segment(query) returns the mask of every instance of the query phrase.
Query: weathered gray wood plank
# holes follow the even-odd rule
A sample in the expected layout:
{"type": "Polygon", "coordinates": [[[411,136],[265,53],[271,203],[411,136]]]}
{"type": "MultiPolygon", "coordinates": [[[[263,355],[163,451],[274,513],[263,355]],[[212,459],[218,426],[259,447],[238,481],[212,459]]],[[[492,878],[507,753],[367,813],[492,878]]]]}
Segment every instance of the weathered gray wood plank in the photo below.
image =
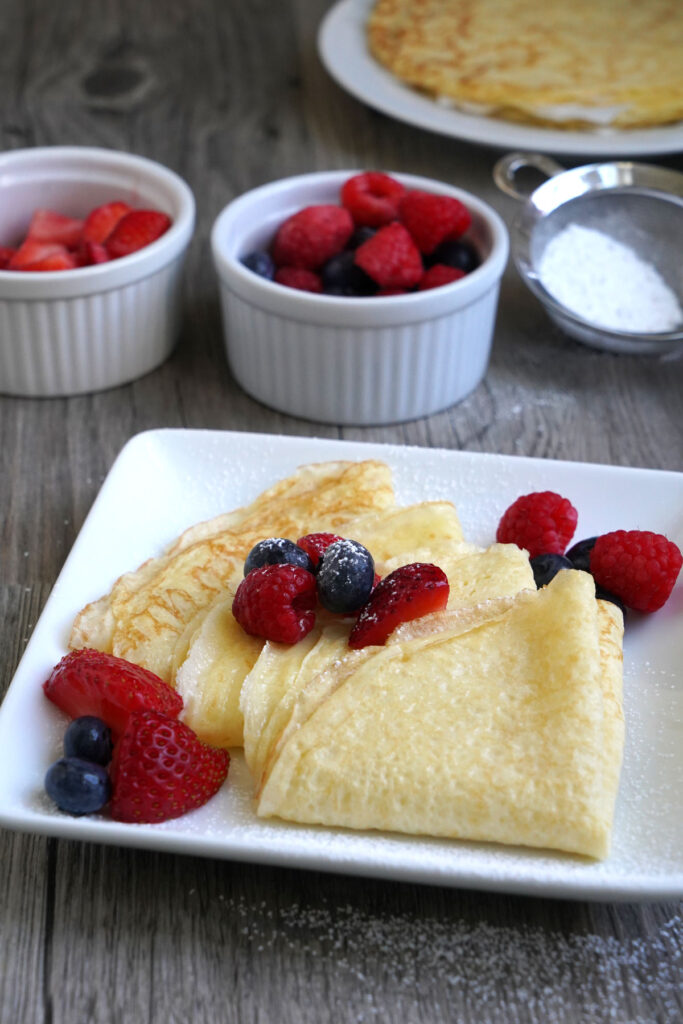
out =
{"type": "MultiPolygon", "coordinates": [[[[515,207],[490,184],[496,152],[393,122],[350,98],[328,79],[315,52],[315,31],[328,4],[320,0],[251,0],[105,0],[99,3],[4,0],[0,22],[0,136],[3,148],[60,143],[94,144],[129,149],[163,161],[186,177],[198,198],[198,222],[186,272],[184,329],[175,353],[160,370],[124,388],[69,400],[22,400],[0,397],[0,552],[1,692],[8,683],[47,595],[113,460],[132,434],[160,426],[225,429],[373,440],[682,470],[683,466],[683,363],[604,355],[579,346],[552,327],[509,267],[504,280],[491,367],[485,381],[464,403],[430,419],[387,428],[347,428],[303,422],[266,409],[239,391],[225,364],[208,237],[213,218],[232,196],[261,181],[318,168],[384,167],[450,180],[485,197],[509,220],[515,207]]],[[[441,1022],[561,1024],[674,1022],[682,1018],[680,905],[617,906],[495,896],[70,843],[3,832],[0,836],[0,1022],[11,1024],[282,1022],[286,1024],[441,1022]]],[[[682,168],[680,155],[660,162],[682,168]]]]}

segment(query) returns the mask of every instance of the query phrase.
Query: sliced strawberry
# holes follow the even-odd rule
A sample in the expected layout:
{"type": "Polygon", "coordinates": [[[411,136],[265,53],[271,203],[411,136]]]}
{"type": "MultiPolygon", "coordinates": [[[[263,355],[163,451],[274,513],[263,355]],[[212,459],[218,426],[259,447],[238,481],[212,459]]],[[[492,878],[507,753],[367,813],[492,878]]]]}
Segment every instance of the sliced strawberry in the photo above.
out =
{"type": "Polygon", "coordinates": [[[78,219],[68,217],[47,209],[40,209],[35,211],[32,217],[27,234],[27,238],[38,242],[59,244],[71,248],[76,247],[80,240],[83,227],[83,221],[78,219]]]}
{"type": "Polygon", "coordinates": [[[75,256],[62,246],[63,251],[54,253],[38,261],[24,265],[21,269],[25,272],[44,272],[68,270],[77,268],[79,264],[75,256]]]}
{"type": "Polygon", "coordinates": [[[388,637],[398,625],[446,607],[449,594],[448,580],[444,572],[436,566],[428,563],[413,563],[396,569],[379,582],[373,590],[369,599],[360,612],[349,638],[349,647],[356,649],[372,645],[384,645],[388,637]]]}
{"type": "Polygon", "coordinates": [[[10,247],[0,246],[0,269],[6,269],[17,249],[10,247]]]}
{"type": "Polygon", "coordinates": [[[105,245],[97,242],[82,241],[79,246],[76,255],[77,261],[79,266],[89,266],[102,263],[109,262],[110,258],[105,245]]]}
{"type": "Polygon", "coordinates": [[[163,235],[171,225],[171,219],[164,213],[153,210],[133,210],[121,218],[106,241],[106,247],[111,259],[120,258],[133,253],[150,244],[163,235]]]}
{"type": "Polygon", "coordinates": [[[88,215],[83,225],[82,240],[86,242],[102,244],[107,240],[118,223],[132,208],[123,201],[112,201],[93,209],[88,215]]]}
{"type": "Polygon", "coordinates": [[[129,715],[132,711],[155,710],[173,717],[178,715],[184,705],[180,695],[155,674],[141,667],[109,654],[86,648],[70,652],[56,666],[43,686],[46,696],[71,717],[75,718],[85,715],[93,715],[104,720],[116,735],[122,733],[129,715]]]}
{"type": "Polygon", "coordinates": [[[27,238],[19,247],[11,258],[8,265],[8,269],[23,269],[28,265],[32,263],[36,263],[56,254],[62,254],[68,251],[63,245],[52,243],[46,243],[27,238]]]}
{"type": "Polygon", "coordinates": [[[113,790],[110,808],[112,818],[117,821],[140,823],[156,823],[176,818],[205,804],[218,790],[227,776],[230,760],[228,752],[205,745],[186,724],[157,711],[143,711],[130,714],[123,733],[115,748],[110,769],[113,790]]]}

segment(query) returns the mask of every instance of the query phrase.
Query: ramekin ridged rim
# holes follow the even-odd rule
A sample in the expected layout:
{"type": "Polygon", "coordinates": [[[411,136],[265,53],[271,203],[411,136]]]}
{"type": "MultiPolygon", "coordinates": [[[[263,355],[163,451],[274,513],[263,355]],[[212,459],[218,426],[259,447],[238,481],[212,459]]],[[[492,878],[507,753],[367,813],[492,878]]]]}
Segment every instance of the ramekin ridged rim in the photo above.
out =
{"type": "Polygon", "coordinates": [[[434,289],[397,296],[358,298],[323,295],[288,289],[255,274],[242,264],[237,224],[242,216],[266,200],[281,199],[284,210],[289,196],[300,190],[311,194],[310,202],[335,201],[342,182],[361,171],[352,169],[309,173],[276,180],[243,193],[225,206],[214,222],[211,234],[211,244],[215,268],[220,280],[244,300],[271,313],[290,319],[319,324],[369,327],[421,321],[465,308],[490,289],[502,277],[509,255],[509,237],[505,222],[491,206],[470,192],[431,178],[391,171],[387,172],[408,187],[455,197],[467,205],[476,220],[484,224],[491,236],[491,251],[478,268],[457,282],[434,289]],[[327,191],[330,196],[325,200],[322,194],[327,191]]]}

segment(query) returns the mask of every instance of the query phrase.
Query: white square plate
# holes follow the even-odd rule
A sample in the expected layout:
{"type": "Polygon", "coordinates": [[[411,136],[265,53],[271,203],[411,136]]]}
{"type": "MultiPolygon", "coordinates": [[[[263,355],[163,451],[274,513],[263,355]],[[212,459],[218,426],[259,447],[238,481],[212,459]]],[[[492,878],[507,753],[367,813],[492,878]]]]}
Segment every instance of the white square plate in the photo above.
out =
{"type": "Polygon", "coordinates": [[[467,539],[482,546],[493,542],[500,514],[519,495],[533,490],[554,489],[569,498],[580,512],[576,539],[619,528],[658,530],[683,547],[683,474],[421,448],[227,432],[156,430],[133,437],[116,460],[69,556],[31,638],[0,711],[0,823],[6,827],[67,838],[417,882],[521,893],[606,900],[671,899],[683,894],[683,821],[679,801],[683,786],[683,580],[679,582],[665,608],[651,616],[628,615],[625,642],[625,704],[627,741],[610,858],[600,863],[558,853],[485,844],[299,826],[257,819],[252,809],[249,778],[242,756],[236,751],[227,783],[207,806],[176,820],[154,826],[117,824],[101,816],[74,818],[52,809],[41,788],[46,769],[60,754],[64,718],[42,695],[41,684],[64,652],[74,615],[86,603],[107,592],[118,575],[157,554],[187,526],[252,500],[260,491],[304,463],[331,459],[380,457],[392,465],[399,502],[449,498],[457,504],[467,539]]]}

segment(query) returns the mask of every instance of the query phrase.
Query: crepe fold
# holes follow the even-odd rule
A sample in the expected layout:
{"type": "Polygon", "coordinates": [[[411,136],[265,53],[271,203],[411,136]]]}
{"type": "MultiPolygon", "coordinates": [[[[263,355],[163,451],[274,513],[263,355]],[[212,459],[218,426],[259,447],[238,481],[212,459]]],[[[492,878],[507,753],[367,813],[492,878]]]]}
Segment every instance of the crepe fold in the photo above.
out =
{"type": "Polygon", "coordinates": [[[268,644],[244,684],[245,753],[256,780],[257,814],[306,823],[361,829],[374,829],[556,849],[600,859],[608,853],[624,740],[621,649],[623,618],[615,605],[596,600],[593,579],[586,573],[567,569],[540,591],[526,591],[461,611],[438,613],[399,628],[386,646],[345,651],[339,625],[324,628],[301,651],[280,651],[268,644]]]}

